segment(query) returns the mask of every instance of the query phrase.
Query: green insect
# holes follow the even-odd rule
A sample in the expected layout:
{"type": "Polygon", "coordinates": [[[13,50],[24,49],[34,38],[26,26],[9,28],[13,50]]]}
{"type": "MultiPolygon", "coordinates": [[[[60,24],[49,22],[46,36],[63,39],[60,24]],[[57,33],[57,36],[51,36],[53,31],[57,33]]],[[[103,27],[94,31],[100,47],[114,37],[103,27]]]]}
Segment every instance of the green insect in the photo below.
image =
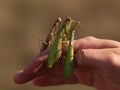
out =
{"type": "Polygon", "coordinates": [[[67,55],[65,59],[64,66],[64,76],[67,78],[65,79],[70,79],[73,73],[74,65],[74,52],[73,45],[74,35],[75,31],[72,31],[71,34],[68,48],[67,55]]]}
{"type": "Polygon", "coordinates": [[[58,32],[57,36],[56,36],[53,44],[50,51],[48,58],[48,67],[51,68],[52,68],[52,67],[59,58],[61,55],[61,45],[62,47],[61,43],[62,45],[62,40],[65,35],[63,32],[66,28],[66,26],[70,26],[71,23],[70,23],[72,19],[71,18],[67,18],[63,23],[61,27],[58,32]]]}
{"type": "Polygon", "coordinates": [[[66,24],[62,32],[63,37],[63,41],[68,41],[68,37],[67,37],[71,29],[72,25],[73,21],[74,22],[71,18],[72,17],[69,17],[67,18],[71,21],[67,22],[66,23],[66,24]]]}
{"type": "Polygon", "coordinates": [[[73,73],[74,67],[74,52],[73,43],[75,31],[74,31],[78,26],[79,24],[80,26],[80,22],[76,22],[72,19],[69,17],[62,23],[62,24],[56,35],[56,38],[54,35],[54,40],[49,54],[48,56],[48,60],[47,64],[49,68],[52,68],[53,66],[59,59],[61,55],[62,41],[69,41],[68,49],[66,59],[65,57],[64,68],[64,75],[66,79],[70,79],[73,73]]]}
{"type": "Polygon", "coordinates": [[[68,51],[67,51],[67,55],[64,62],[64,75],[66,79],[70,79],[73,73],[73,70],[74,70],[74,48],[73,47],[74,34],[75,34],[75,31],[74,30],[80,25],[80,22],[75,22],[74,25],[70,29],[68,34],[69,34],[69,39],[67,41],[69,41],[68,51]],[[70,34],[69,33],[70,33],[70,34]]]}

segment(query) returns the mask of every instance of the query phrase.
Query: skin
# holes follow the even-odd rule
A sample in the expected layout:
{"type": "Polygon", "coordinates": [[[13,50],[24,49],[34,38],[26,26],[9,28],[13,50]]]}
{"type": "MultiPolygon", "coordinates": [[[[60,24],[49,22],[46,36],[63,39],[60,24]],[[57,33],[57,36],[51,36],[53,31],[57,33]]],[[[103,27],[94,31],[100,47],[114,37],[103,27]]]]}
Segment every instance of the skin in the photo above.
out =
{"type": "MultiPolygon", "coordinates": [[[[32,80],[34,85],[39,86],[51,86],[55,85],[72,84],[82,84],[96,88],[102,90],[120,90],[120,42],[114,41],[112,40],[100,39],[93,37],[85,37],[85,38],[74,40],[74,52],[76,53],[80,51],[80,53],[76,54],[75,57],[75,67],[73,77],[69,80],[65,79],[63,72],[62,56],[60,59],[61,63],[59,62],[55,64],[54,68],[52,68],[52,70],[46,67],[47,60],[49,52],[49,48],[44,51],[34,59],[32,63],[27,67],[24,70],[18,71],[14,78],[15,83],[20,84],[22,84],[32,80]]],[[[63,45],[63,55],[66,54],[66,50],[65,47],[67,47],[66,42],[64,42],[63,45]]]]}

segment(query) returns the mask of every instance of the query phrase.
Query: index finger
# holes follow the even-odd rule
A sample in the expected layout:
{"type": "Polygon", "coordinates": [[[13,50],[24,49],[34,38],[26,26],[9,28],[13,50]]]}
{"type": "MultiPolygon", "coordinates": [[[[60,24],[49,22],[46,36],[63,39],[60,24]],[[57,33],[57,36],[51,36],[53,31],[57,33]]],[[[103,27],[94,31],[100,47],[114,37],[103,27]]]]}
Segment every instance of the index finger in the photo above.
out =
{"type": "Polygon", "coordinates": [[[32,63],[26,68],[24,70],[20,71],[17,72],[14,78],[15,83],[20,84],[26,83],[27,82],[33,79],[39,75],[40,75],[44,74],[45,70],[46,69],[41,67],[43,67],[43,63],[46,62],[47,58],[48,58],[49,48],[44,51],[34,59],[32,63]]]}
{"type": "Polygon", "coordinates": [[[74,40],[74,51],[76,52],[81,49],[97,49],[110,48],[119,48],[120,46],[120,42],[112,40],[104,39],[100,39],[90,36],[80,39],[76,40],[74,40]]]}

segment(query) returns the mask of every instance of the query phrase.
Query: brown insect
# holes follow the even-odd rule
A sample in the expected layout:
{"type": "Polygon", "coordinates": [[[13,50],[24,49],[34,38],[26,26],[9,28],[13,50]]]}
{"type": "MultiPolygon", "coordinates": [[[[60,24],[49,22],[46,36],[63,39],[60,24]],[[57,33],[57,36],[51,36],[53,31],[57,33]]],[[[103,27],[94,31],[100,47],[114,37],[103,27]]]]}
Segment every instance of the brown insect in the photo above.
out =
{"type": "Polygon", "coordinates": [[[45,42],[42,43],[42,47],[40,51],[42,51],[46,49],[48,47],[52,46],[53,43],[56,35],[58,33],[58,29],[59,25],[62,21],[60,17],[55,21],[55,22],[47,37],[45,41],[45,42]]]}

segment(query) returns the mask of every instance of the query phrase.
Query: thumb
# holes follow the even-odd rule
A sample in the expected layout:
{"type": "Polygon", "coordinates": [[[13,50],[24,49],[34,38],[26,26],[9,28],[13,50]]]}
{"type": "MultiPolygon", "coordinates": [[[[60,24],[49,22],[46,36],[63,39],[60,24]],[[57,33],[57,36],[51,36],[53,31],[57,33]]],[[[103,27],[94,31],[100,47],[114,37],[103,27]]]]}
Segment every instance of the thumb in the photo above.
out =
{"type": "Polygon", "coordinates": [[[113,62],[113,56],[114,56],[112,52],[110,51],[112,50],[106,49],[82,49],[82,50],[77,52],[75,56],[75,62],[78,67],[85,66],[83,65],[87,66],[91,66],[96,67],[94,66],[99,67],[100,67],[104,65],[105,65],[107,64],[105,63],[110,64],[110,62],[113,62]]]}

